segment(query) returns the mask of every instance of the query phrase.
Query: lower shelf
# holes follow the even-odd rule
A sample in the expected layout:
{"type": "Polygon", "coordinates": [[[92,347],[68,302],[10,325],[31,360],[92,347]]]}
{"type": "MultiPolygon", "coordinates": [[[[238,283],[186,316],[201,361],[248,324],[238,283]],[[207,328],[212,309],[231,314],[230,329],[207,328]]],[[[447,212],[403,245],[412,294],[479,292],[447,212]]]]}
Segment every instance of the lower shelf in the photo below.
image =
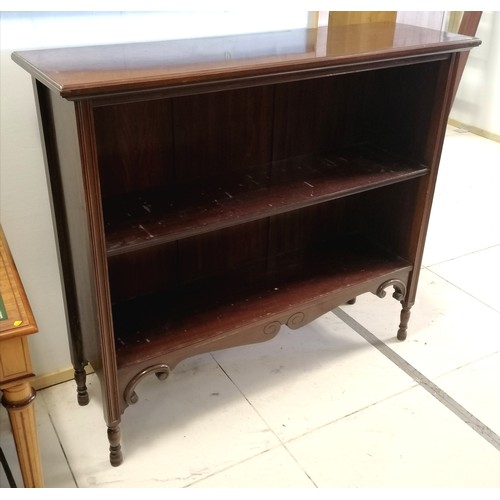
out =
{"type": "Polygon", "coordinates": [[[128,370],[134,366],[169,355],[177,362],[190,355],[226,347],[266,340],[276,334],[282,324],[298,328],[354,297],[369,291],[375,292],[380,285],[390,279],[399,279],[405,284],[412,268],[411,264],[367,243],[354,240],[341,245],[337,242],[315,250],[281,258],[276,269],[269,269],[250,283],[238,282],[234,276],[196,283],[175,292],[143,297],[115,305],[113,310],[118,370],[128,370]]]}

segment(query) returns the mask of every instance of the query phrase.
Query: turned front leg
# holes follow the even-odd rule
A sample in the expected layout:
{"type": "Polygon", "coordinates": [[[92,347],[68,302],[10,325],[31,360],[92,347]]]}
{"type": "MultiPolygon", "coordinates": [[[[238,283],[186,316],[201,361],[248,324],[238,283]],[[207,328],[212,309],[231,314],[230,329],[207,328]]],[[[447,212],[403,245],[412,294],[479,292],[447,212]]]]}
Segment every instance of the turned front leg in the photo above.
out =
{"type": "Polygon", "coordinates": [[[108,427],[108,431],[107,431],[109,443],[110,443],[109,452],[110,464],[115,467],[121,465],[123,461],[123,457],[121,449],[120,438],[120,430],[118,425],[108,427]]]}
{"type": "Polygon", "coordinates": [[[76,365],[75,364],[74,377],[77,387],[77,401],[80,406],[86,406],[89,402],[89,397],[87,388],[86,383],[86,375],[85,366],[83,363],[76,365]]]}
{"type": "Polygon", "coordinates": [[[397,338],[402,341],[407,338],[407,332],[408,324],[410,317],[410,312],[412,305],[404,305],[404,303],[400,315],[400,323],[399,328],[397,334],[397,338]]]}

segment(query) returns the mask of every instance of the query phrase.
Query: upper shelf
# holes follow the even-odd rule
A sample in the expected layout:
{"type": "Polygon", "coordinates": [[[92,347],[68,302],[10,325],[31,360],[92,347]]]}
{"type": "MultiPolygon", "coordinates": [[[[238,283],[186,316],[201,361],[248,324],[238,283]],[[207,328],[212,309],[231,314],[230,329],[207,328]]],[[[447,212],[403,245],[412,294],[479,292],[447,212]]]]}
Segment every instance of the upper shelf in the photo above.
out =
{"type": "Polygon", "coordinates": [[[104,200],[104,215],[108,257],[180,239],[274,215],[425,175],[429,171],[426,166],[407,160],[403,160],[387,152],[365,146],[360,146],[337,151],[333,153],[309,155],[278,161],[228,175],[220,176],[184,186],[175,186],[171,189],[144,193],[135,193],[112,197],[104,200]]]}
{"type": "Polygon", "coordinates": [[[433,55],[469,49],[482,43],[478,39],[414,26],[390,23],[371,23],[367,24],[329,27],[183,40],[138,43],[14,52],[12,58],[36,78],[66,98],[73,99],[104,96],[119,92],[138,92],[175,86],[183,86],[225,80],[231,80],[308,72],[313,76],[321,70],[425,55],[433,55]]]}

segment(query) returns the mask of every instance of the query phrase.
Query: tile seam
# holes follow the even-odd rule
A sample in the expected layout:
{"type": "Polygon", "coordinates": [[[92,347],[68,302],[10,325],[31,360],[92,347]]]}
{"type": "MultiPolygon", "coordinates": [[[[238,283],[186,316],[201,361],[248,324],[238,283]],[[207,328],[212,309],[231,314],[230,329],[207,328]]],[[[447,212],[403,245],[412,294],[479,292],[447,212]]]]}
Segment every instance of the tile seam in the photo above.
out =
{"type": "Polygon", "coordinates": [[[351,328],[408,375],[420,386],[451,411],[467,425],[499,451],[500,451],[500,436],[482,422],[448,394],[379,339],[362,325],[340,308],[331,311],[351,328]]]}

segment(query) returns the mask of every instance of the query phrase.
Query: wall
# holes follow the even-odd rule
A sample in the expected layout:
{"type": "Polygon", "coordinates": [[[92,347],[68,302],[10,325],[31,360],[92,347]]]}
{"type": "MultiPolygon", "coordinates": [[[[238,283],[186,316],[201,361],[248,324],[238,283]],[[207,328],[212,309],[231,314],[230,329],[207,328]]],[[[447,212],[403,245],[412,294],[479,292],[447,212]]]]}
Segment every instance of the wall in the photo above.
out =
{"type": "Polygon", "coordinates": [[[476,36],[482,40],[482,45],[472,50],[469,56],[456,97],[450,118],[477,132],[486,132],[484,135],[500,140],[500,21],[500,12],[496,11],[483,12],[476,36]]]}
{"type": "Polygon", "coordinates": [[[68,46],[204,36],[306,27],[308,20],[307,12],[287,10],[285,14],[267,16],[258,11],[252,12],[94,12],[48,12],[28,13],[2,12],[0,19],[0,198],[0,220],[16,262],[39,327],[39,333],[30,337],[30,347],[35,373],[40,376],[50,375],[49,380],[62,379],[68,377],[67,369],[71,366],[56,249],[31,79],[27,73],[11,61],[11,51],[56,46],[68,46]]]}

